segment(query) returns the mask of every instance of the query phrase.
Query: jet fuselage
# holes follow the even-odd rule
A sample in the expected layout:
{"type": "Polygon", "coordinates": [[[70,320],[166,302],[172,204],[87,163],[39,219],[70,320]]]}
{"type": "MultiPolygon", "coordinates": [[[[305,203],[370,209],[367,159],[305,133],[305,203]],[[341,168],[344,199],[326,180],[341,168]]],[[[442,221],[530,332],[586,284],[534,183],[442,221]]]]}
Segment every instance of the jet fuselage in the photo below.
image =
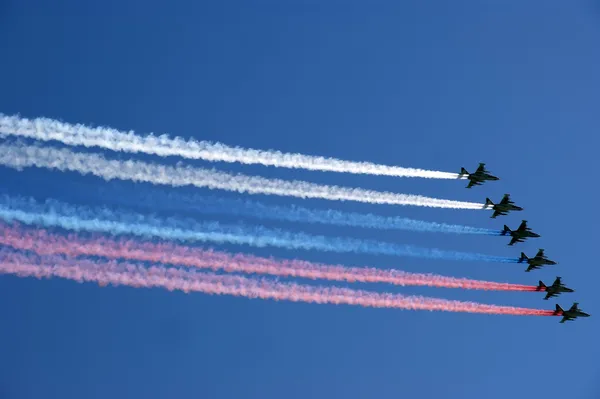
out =
{"type": "Polygon", "coordinates": [[[511,236],[519,239],[524,238],[538,238],[541,236],[540,235],[531,231],[526,230],[524,231],[520,231],[516,230],[518,231],[511,231],[510,234],[511,236]]]}
{"type": "Polygon", "coordinates": [[[496,211],[506,213],[504,212],[515,211],[522,211],[523,209],[524,208],[511,204],[496,204],[491,208],[496,211]]]}
{"type": "Polygon", "coordinates": [[[487,173],[472,173],[474,174],[469,174],[467,178],[472,181],[478,182],[482,182],[487,180],[491,181],[495,181],[499,180],[499,178],[487,173]]]}
{"type": "Polygon", "coordinates": [[[537,288],[540,290],[545,290],[546,294],[546,296],[542,299],[547,300],[553,296],[557,296],[563,293],[571,293],[575,291],[559,283],[555,282],[553,285],[544,287],[543,289],[543,284],[540,280],[540,286],[537,288]]]}
{"type": "Polygon", "coordinates": [[[580,317],[590,317],[590,315],[589,314],[582,311],[573,311],[565,310],[567,311],[563,311],[562,315],[563,317],[567,317],[568,319],[572,319],[580,317]]]}
{"type": "Polygon", "coordinates": [[[527,262],[530,266],[535,267],[546,265],[554,265],[558,264],[554,261],[544,258],[538,257],[534,257],[536,258],[531,258],[527,260],[527,262]]]}

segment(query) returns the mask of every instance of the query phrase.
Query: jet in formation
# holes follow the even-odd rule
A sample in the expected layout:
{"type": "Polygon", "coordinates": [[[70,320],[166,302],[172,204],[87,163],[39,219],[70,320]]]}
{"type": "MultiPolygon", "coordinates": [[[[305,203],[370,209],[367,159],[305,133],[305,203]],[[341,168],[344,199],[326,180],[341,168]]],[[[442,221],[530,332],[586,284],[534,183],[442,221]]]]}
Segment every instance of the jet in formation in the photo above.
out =
{"type": "MultiPolygon", "coordinates": [[[[487,181],[495,181],[500,179],[486,170],[484,163],[480,163],[475,172],[470,173],[462,166],[459,178],[468,179],[470,183],[465,187],[469,189],[475,186],[481,185],[487,181]]],[[[510,195],[506,193],[498,204],[493,203],[489,198],[486,198],[485,209],[491,209],[494,211],[491,218],[495,218],[500,215],[506,215],[512,211],[522,211],[523,208],[515,205],[510,199],[510,195]]],[[[523,220],[519,227],[514,231],[505,225],[501,233],[502,236],[510,235],[512,238],[509,244],[511,246],[518,242],[523,242],[528,238],[537,238],[541,236],[527,227],[527,221],[523,220]]],[[[558,263],[547,258],[544,253],[544,249],[539,249],[536,255],[532,258],[527,257],[523,251],[517,263],[527,263],[528,265],[526,272],[548,265],[555,265],[558,263]]],[[[536,291],[546,292],[545,301],[564,292],[570,293],[575,291],[565,286],[562,282],[561,277],[557,277],[551,286],[547,286],[540,280],[538,285],[536,291]]],[[[576,301],[570,309],[564,311],[557,303],[556,308],[553,314],[562,317],[561,323],[575,319],[579,317],[589,317],[590,315],[580,310],[576,301]]]]}
{"type": "Polygon", "coordinates": [[[575,291],[574,290],[566,287],[562,282],[560,277],[556,277],[555,281],[551,286],[547,286],[540,280],[536,291],[544,291],[547,293],[543,300],[547,300],[552,297],[557,296],[564,292],[570,293],[575,291]]]}
{"type": "Polygon", "coordinates": [[[541,236],[536,233],[532,232],[532,230],[527,227],[527,221],[523,220],[517,230],[511,230],[508,226],[504,225],[504,229],[502,230],[501,235],[509,235],[513,237],[508,245],[512,246],[517,242],[523,242],[527,238],[537,238],[541,236]]]}
{"type": "Polygon", "coordinates": [[[462,178],[466,177],[469,181],[469,182],[466,188],[471,188],[476,185],[482,185],[486,181],[490,180],[491,181],[499,180],[499,178],[490,174],[485,168],[485,163],[479,163],[479,167],[477,169],[474,173],[470,173],[463,167],[458,178],[462,178]]]}
{"type": "Polygon", "coordinates": [[[535,257],[531,258],[527,257],[524,252],[521,252],[521,256],[519,259],[518,263],[523,263],[525,262],[530,266],[524,271],[529,272],[535,269],[540,268],[546,265],[556,265],[557,262],[550,260],[546,257],[544,253],[544,249],[539,249],[535,257]]]}
{"type": "Polygon", "coordinates": [[[561,323],[568,321],[574,320],[579,317],[589,317],[590,315],[580,310],[576,301],[571,308],[567,310],[563,310],[557,303],[556,308],[553,314],[559,316],[564,316],[560,322],[561,323]]]}
{"type": "Polygon", "coordinates": [[[486,198],[486,202],[485,207],[487,209],[493,209],[494,212],[491,218],[495,218],[499,215],[507,215],[511,211],[522,211],[523,208],[515,205],[510,199],[510,194],[505,194],[499,204],[495,204],[488,198],[486,198]]]}

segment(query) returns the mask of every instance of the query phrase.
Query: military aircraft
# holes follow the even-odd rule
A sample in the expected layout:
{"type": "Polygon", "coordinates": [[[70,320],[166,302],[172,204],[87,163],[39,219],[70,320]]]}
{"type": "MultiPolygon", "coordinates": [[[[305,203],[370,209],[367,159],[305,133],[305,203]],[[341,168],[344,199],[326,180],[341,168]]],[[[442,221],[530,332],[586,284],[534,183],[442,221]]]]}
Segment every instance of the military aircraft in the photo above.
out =
{"type": "Polygon", "coordinates": [[[563,322],[573,320],[579,317],[589,317],[590,315],[580,310],[576,301],[569,310],[563,310],[557,303],[556,308],[554,315],[564,316],[560,322],[561,323],[565,323],[563,322]]]}
{"type": "Polygon", "coordinates": [[[521,252],[521,256],[519,259],[518,263],[522,263],[525,262],[529,264],[528,268],[524,271],[528,272],[546,265],[556,265],[557,262],[548,259],[544,254],[544,249],[539,249],[535,257],[531,258],[527,257],[524,252],[521,252]]]}
{"type": "Polygon", "coordinates": [[[485,207],[487,209],[493,209],[494,212],[491,218],[495,218],[499,215],[506,215],[510,211],[522,211],[523,208],[515,205],[510,199],[510,194],[505,194],[499,204],[495,204],[488,198],[486,198],[486,202],[485,207]]]}
{"type": "Polygon", "coordinates": [[[527,238],[536,238],[540,237],[540,235],[531,231],[531,229],[527,227],[527,221],[523,220],[517,230],[513,231],[507,226],[505,224],[503,230],[501,233],[503,236],[508,234],[513,237],[508,245],[512,246],[517,242],[523,242],[527,238]]]}
{"type": "Polygon", "coordinates": [[[463,167],[461,170],[459,177],[464,179],[465,175],[469,181],[469,182],[466,188],[471,188],[476,185],[482,185],[485,181],[490,180],[492,181],[499,180],[499,178],[490,174],[485,168],[485,163],[479,163],[479,166],[475,172],[471,174],[463,167]]]}
{"type": "Polygon", "coordinates": [[[544,299],[545,301],[554,296],[558,296],[560,293],[567,292],[574,292],[574,290],[566,287],[561,281],[561,277],[556,277],[556,279],[551,286],[547,286],[540,280],[536,291],[544,291],[548,293],[546,295],[544,299]]]}

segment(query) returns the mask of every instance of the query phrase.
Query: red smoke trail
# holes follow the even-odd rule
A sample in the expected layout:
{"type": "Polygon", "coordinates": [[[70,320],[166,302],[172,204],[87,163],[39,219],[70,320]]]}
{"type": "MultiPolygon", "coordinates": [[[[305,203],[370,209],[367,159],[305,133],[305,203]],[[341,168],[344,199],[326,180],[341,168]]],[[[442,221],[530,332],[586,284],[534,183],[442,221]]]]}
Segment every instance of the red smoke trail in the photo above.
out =
{"type": "Polygon", "coordinates": [[[347,267],[336,265],[326,265],[297,260],[276,260],[240,254],[236,255],[167,243],[155,243],[130,240],[115,240],[102,237],[87,239],[72,234],[66,237],[49,233],[44,229],[34,230],[10,227],[0,222],[0,244],[7,245],[17,249],[33,251],[41,255],[63,254],[71,256],[98,256],[115,259],[125,259],[186,266],[205,269],[274,275],[278,276],[353,282],[378,282],[402,285],[505,291],[537,291],[535,286],[490,282],[425,274],[409,273],[401,271],[370,268],[347,267]]]}
{"type": "Polygon", "coordinates": [[[98,262],[82,259],[67,259],[57,256],[41,257],[16,253],[0,249],[0,273],[14,274],[23,277],[31,276],[41,278],[60,277],[81,282],[96,282],[102,285],[124,285],[134,287],[156,287],[187,292],[202,292],[207,294],[230,295],[254,298],[325,304],[344,304],[368,307],[491,314],[517,315],[552,316],[554,311],[490,305],[413,296],[406,297],[396,294],[380,293],[336,287],[324,287],[274,282],[263,279],[255,279],[232,275],[219,275],[181,269],[156,266],[147,268],[136,265],[114,261],[98,262]]]}

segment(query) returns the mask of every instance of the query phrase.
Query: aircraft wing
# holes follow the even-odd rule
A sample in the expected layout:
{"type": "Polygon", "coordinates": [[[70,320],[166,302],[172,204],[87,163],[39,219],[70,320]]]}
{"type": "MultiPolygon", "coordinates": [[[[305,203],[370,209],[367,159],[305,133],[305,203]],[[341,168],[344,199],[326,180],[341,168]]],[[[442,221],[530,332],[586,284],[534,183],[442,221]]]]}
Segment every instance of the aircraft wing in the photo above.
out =
{"type": "Polygon", "coordinates": [[[561,319],[560,323],[564,323],[565,321],[570,320],[570,318],[566,316],[563,316],[562,321],[561,319]]]}
{"type": "Polygon", "coordinates": [[[568,310],[571,311],[575,311],[579,310],[578,307],[578,303],[574,303],[572,307],[568,310]]]}
{"type": "Polygon", "coordinates": [[[475,173],[481,173],[485,172],[485,165],[484,163],[480,163],[478,168],[477,169],[475,173]]]}
{"type": "Polygon", "coordinates": [[[539,249],[539,250],[536,255],[535,257],[539,257],[543,258],[544,256],[544,249],[539,249]]]}
{"type": "Polygon", "coordinates": [[[554,282],[553,285],[554,286],[560,286],[562,285],[561,278],[562,277],[557,277],[554,282]]]}
{"type": "Polygon", "coordinates": [[[507,244],[511,246],[513,245],[517,242],[519,242],[519,239],[516,237],[512,237],[512,238],[509,244],[507,244]]]}
{"type": "Polygon", "coordinates": [[[558,295],[556,294],[558,293],[552,292],[548,292],[545,297],[544,300],[548,300],[548,299],[553,297],[558,295]]]}
{"type": "Polygon", "coordinates": [[[495,210],[492,216],[491,217],[491,218],[495,218],[499,215],[506,215],[502,212],[497,210],[495,210]]]}
{"type": "Polygon", "coordinates": [[[523,231],[527,229],[527,223],[526,221],[522,221],[522,222],[518,228],[517,231],[523,231]]]}
{"type": "Polygon", "coordinates": [[[500,202],[501,205],[504,205],[509,204],[510,200],[510,198],[509,194],[505,194],[500,202]]]}
{"type": "Polygon", "coordinates": [[[474,186],[479,184],[480,183],[476,183],[474,180],[470,180],[467,186],[465,187],[468,188],[472,188],[474,186]]]}

